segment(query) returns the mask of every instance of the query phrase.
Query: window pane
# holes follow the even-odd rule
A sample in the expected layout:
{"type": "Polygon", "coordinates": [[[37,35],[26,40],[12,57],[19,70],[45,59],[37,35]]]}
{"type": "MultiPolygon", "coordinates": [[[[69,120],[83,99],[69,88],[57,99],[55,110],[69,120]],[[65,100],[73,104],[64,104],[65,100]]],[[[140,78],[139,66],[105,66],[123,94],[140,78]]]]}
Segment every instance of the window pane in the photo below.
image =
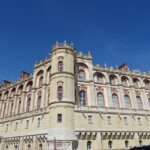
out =
{"type": "Polygon", "coordinates": [[[104,99],[103,94],[99,93],[97,95],[97,100],[99,108],[100,107],[104,107],[104,99]]]}
{"type": "Polygon", "coordinates": [[[130,101],[129,97],[128,96],[124,96],[125,102],[125,106],[127,109],[131,108],[130,101]]]}
{"type": "Polygon", "coordinates": [[[137,101],[137,105],[138,109],[143,109],[142,101],[140,97],[138,96],[136,97],[137,101]]]}
{"type": "Polygon", "coordinates": [[[118,108],[119,106],[118,102],[118,98],[117,95],[112,95],[112,105],[113,107],[118,108]]]}
{"type": "Polygon", "coordinates": [[[80,106],[85,106],[86,104],[86,95],[85,91],[80,91],[79,94],[80,106]]]}
{"type": "Polygon", "coordinates": [[[79,73],[79,79],[81,80],[85,80],[85,72],[82,70],[80,70],[79,73]]]}

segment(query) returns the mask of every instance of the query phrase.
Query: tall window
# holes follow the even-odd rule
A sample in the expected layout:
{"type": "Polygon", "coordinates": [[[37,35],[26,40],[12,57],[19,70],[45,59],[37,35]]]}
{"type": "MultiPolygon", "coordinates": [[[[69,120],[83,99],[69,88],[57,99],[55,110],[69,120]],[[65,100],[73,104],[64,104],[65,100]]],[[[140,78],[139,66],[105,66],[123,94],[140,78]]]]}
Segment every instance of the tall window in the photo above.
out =
{"type": "Polygon", "coordinates": [[[39,87],[42,87],[43,83],[43,79],[42,75],[39,79],[39,87]]]}
{"type": "Polygon", "coordinates": [[[42,144],[39,144],[39,150],[42,150],[42,144]]]}
{"type": "Polygon", "coordinates": [[[87,143],[87,150],[91,150],[92,148],[92,143],[93,142],[89,141],[87,143]]]}
{"type": "Polygon", "coordinates": [[[142,140],[139,140],[139,145],[142,145],[142,140]]]}
{"type": "Polygon", "coordinates": [[[18,115],[20,113],[21,107],[21,100],[19,100],[18,107],[18,115]]]}
{"type": "Polygon", "coordinates": [[[131,108],[130,99],[128,95],[125,95],[124,98],[125,102],[125,106],[128,110],[129,109],[131,108]]]}
{"type": "Polygon", "coordinates": [[[112,141],[108,141],[108,146],[109,150],[112,149],[112,141]]]}
{"type": "Polygon", "coordinates": [[[111,116],[108,116],[107,119],[107,121],[109,125],[112,124],[111,120],[111,116]]]}
{"type": "Polygon", "coordinates": [[[85,80],[85,71],[84,70],[80,70],[78,74],[79,78],[79,80],[85,80]]]}
{"type": "Polygon", "coordinates": [[[141,118],[137,118],[138,124],[138,125],[142,125],[141,118]]]}
{"type": "Polygon", "coordinates": [[[85,106],[86,104],[86,92],[83,90],[82,89],[79,93],[80,106],[85,106]]]}
{"type": "Polygon", "coordinates": [[[92,118],[92,116],[90,115],[88,115],[88,123],[91,124],[93,123],[92,118]]]}
{"type": "Polygon", "coordinates": [[[119,108],[118,96],[115,94],[113,94],[112,97],[112,106],[115,108],[119,108]]]}
{"type": "Polygon", "coordinates": [[[28,144],[27,150],[31,150],[31,146],[32,145],[28,144]]]}
{"type": "Polygon", "coordinates": [[[19,150],[19,149],[18,145],[15,145],[14,148],[14,150],[19,150]]]}
{"type": "Polygon", "coordinates": [[[26,108],[26,112],[29,112],[30,111],[31,99],[32,98],[28,98],[26,108]]]}
{"type": "Polygon", "coordinates": [[[37,100],[37,109],[40,109],[41,107],[41,96],[39,96],[37,100]]]}
{"type": "Polygon", "coordinates": [[[143,109],[143,107],[142,100],[140,96],[138,96],[136,97],[137,101],[137,105],[138,109],[143,109]]]}
{"type": "Polygon", "coordinates": [[[58,71],[61,72],[63,71],[63,63],[64,62],[60,61],[58,63],[58,71]]]}
{"type": "Polygon", "coordinates": [[[62,100],[63,96],[63,90],[62,86],[58,86],[57,90],[57,94],[58,100],[62,100]]]}
{"type": "Polygon", "coordinates": [[[102,93],[98,93],[97,96],[97,100],[99,108],[100,107],[104,107],[104,97],[102,93]]]}
{"type": "Polygon", "coordinates": [[[127,139],[125,142],[125,147],[128,148],[129,146],[129,141],[127,139]]]}
{"type": "Polygon", "coordinates": [[[29,120],[26,120],[26,129],[28,129],[29,125],[29,120]]]}
{"type": "Polygon", "coordinates": [[[10,116],[12,116],[13,110],[13,105],[14,105],[12,101],[11,105],[10,114],[10,116]]]}
{"type": "Polygon", "coordinates": [[[124,124],[127,125],[128,125],[127,117],[124,117],[124,124]]]}
{"type": "Polygon", "coordinates": [[[40,127],[41,122],[41,118],[38,118],[37,127],[40,127]]]}
{"type": "Polygon", "coordinates": [[[16,122],[15,127],[15,131],[17,131],[18,126],[18,122],[16,122]]]}
{"type": "Polygon", "coordinates": [[[6,102],[4,105],[3,115],[3,119],[5,117],[6,107],[6,102]]]}
{"type": "Polygon", "coordinates": [[[62,123],[62,114],[57,114],[57,123],[62,123]]]}
{"type": "Polygon", "coordinates": [[[149,108],[150,106],[150,98],[148,98],[149,108]]]}

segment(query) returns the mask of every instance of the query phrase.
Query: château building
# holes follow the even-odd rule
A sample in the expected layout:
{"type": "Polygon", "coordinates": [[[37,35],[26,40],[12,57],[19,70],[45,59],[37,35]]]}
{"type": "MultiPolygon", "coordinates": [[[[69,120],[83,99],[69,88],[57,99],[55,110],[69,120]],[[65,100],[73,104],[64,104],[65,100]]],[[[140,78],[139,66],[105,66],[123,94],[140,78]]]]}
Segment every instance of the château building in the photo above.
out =
{"type": "Polygon", "coordinates": [[[72,44],[65,43],[57,43],[52,47],[51,54],[42,61],[36,63],[32,74],[23,71],[20,76],[19,80],[12,82],[6,80],[2,82],[0,89],[0,150],[86,150],[127,149],[131,147],[150,144],[150,74],[138,71],[131,71],[126,63],[117,68],[98,65],[93,65],[92,58],[89,52],[88,54],[78,53],[72,44]]]}

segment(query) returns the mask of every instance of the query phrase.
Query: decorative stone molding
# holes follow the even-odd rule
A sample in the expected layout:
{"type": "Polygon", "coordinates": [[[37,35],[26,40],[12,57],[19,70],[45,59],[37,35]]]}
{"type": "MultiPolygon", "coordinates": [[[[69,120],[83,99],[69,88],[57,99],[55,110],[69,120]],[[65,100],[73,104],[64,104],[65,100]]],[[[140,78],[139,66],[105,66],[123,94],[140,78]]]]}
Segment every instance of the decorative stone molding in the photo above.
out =
{"type": "Polygon", "coordinates": [[[118,90],[114,88],[111,88],[111,92],[115,94],[118,94],[118,90]]]}
{"type": "Polygon", "coordinates": [[[101,92],[99,93],[104,93],[104,89],[100,87],[96,87],[96,89],[97,93],[101,92]]]}

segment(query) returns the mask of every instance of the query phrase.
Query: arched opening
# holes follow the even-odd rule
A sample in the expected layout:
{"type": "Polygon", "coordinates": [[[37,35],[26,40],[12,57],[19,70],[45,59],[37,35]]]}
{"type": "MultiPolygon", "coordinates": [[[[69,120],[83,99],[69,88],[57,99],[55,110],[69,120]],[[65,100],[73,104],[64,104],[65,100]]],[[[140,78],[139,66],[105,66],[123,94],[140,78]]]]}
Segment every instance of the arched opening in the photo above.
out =
{"type": "Polygon", "coordinates": [[[117,83],[117,77],[113,74],[112,73],[109,77],[110,83],[112,85],[116,85],[117,83]]]}

